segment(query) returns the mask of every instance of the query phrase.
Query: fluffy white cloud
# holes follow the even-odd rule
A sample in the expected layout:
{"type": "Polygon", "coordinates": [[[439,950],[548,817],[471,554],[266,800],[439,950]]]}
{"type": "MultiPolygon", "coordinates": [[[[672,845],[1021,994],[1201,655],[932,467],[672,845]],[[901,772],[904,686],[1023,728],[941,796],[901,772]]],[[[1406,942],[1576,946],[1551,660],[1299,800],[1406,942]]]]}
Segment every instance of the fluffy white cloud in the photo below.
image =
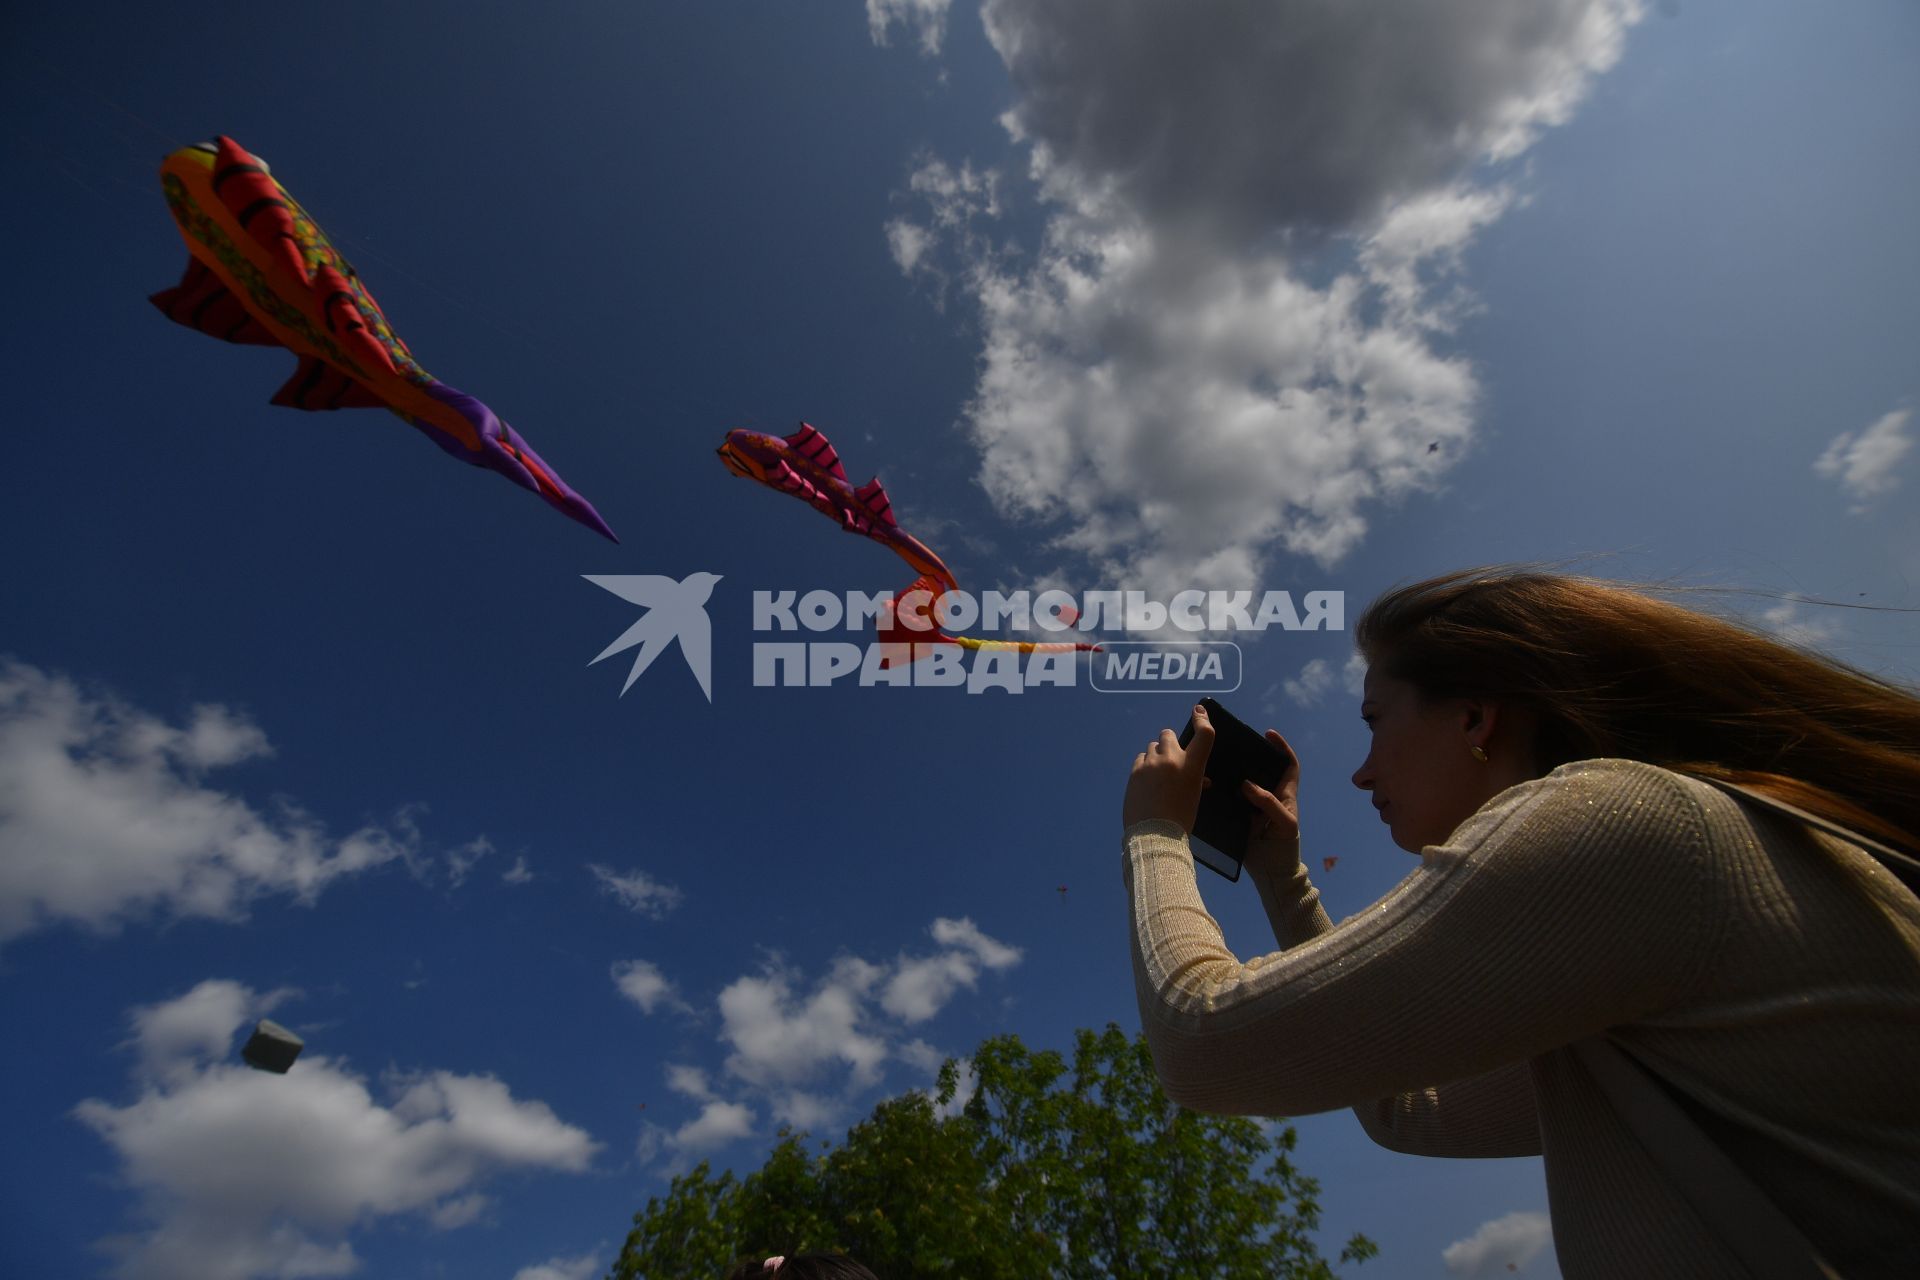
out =
{"type": "Polygon", "coordinates": [[[1010,968],[1019,963],[1023,954],[1020,948],[999,942],[987,935],[969,918],[936,918],[929,931],[934,940],[943,947],[959,949],[969,953],[988,969],[997,971],[1010,968]]]}
{"type": "Polygon", "coordinates": [[[1910,409],[1887,413],[1859,434],[1844,432],[1835,437],[1813,467],[1817,474],[1836,481],[1853,503],[1852,512],[1862,515],[1875,500],[1895,490],[1900,481],[1895,468],[1911,450],[1914,442],[1906,429],[1911,416],[1910,409]]]}
{"type": "Polygon", "coordinates": [[[589,869],[597,879],[601,891],[613,896],[631,911],[658,920],[680,904],[684,895],[677,887],[657,880],[644,871],[637,869],[621,874],[596,864],[590,864],[589,869]]]}
{"type": "Polygon", "coordinates": [[[880,1003],[886,1012],[909,1024],[925,1021],[936,1015],[959,988],[971,988],[978,976],[979,968],[970,956],[956,951],[947,951],[931,956],[902,961],[881,992],[880,1003]]]}
{"type": "Polygon", "coordinates": [[[502,873],[502,881],[509,884],[523,884],[529,882],[533,877],[525,857],[520,855],[508,870],[502,873]]]}
{"type": "Polygon", "coordinates": [[[890,966],[879,966],[854,957],[842,957],[808,997],[795,995],[789,976],[779,971],[739,979],[720,994],[723,1037],[734,1051],[728,1060],[729,1072],[753,1084],[794,1084],[812,1079],[827,1064],[836,1062],[850,1069],[855,1088],[874,1084],[889,1051],[884,1029],[874,1029],[868,1001],[876,997],[881,1011],[904,1024],[922,1023],[939,1013],[958,990],[973,988],[983,970],[1003,971],[1018,963],[1022,952],[987,935],[969,919],[938,918],[928,929],[940,949],[928,955],[902,955],[890,966]]]}
{"type": "Polygon", "coordinates": [[[696,1066],[684,1064],[669,1064],[666,1071],[667,1084],[673,1091],[702,1102],[712,1101],[715,1097],[704,1070],[696,1066]]]}
{"type": "Polygon", "coordinates": [[[1833,642],[1839,633],[1838,625],[1829,617],[1823,617],[1805,612],[1797,602],[1786,601],[1764,610],[1761,617],[1765,626],[1787,643],[1801,647],[1815,649],[1825,648],[1833,642]]]}
{"type": "Polygon", "coordinates": [[[616,963],[610,971],[619,992],[639,1007],[644,1012],[650,1014],[663,1005],[669,1008],[683,1010],[687,1008],[672,982],[666,978],[657,965],[645,960],[634,959],[616,963]]]}
{"type": "Polygon", "coordinates": [[[1368,664],[1365,658],[1357,652],[1350,656],[1342,669],[1342,678],[1345,689],[1357,699],[1364,695],[1364,682],[1368,669],[1368,664]]]}
{"type": "Polygon", "coordinates": [[[969,919],[940,919],[935,920],[929,931],[944,950],[924,957],[901,957],[881,991],[880,1002],[884,1011],[909,1024],[926,1021],[936,1015],[960,988],[972,989],[983,967],[997,971],[1019,963],[1021,951],[988,937],[969,919]]]}
{"type": "Polygon", "coordinates": [[[810,995],[797,996],[787,975],[779,972],[742,977],[723,990],[718,1000],[723,1022],[722,1038],[733,1050],[726,1063],[731,1073],[753,1084],[799,1083],[816,1076],[825,1065],[837,1062],[849,1068],[858,1086],[873,1084],[888,1053],[884,1041],[863,1029],[865,999],[880,971],[864,962],[842,959],[810,995]]]}
{"type": "Polygon", "coordinates": [[[602,1270],[599,1253],[587,1253],[572,1257],[554,1257],[542,1263],[524,1267],[515,1273],[513,1280],[595,1280],[602,1270]]]}
{"type": "Polygon", "coordinates": [[[491,1200],[483,1194],[477,1193],[442,1202],[429,1212],[428,1218],[432,1226],[439,1230],[450,1230],[476,1222],[492,1204],[491,1200]]]}
{"type": "Polygon", "coordinates": [[[1455,1242],[1443,1250],[1442,1257],[1449,1274],[1473,1278],[1502,1276],[1518,1270],[1552,1246],[1551,1224],[1546,1214],[1527,1212],[1510,1214],[1483,1224],[1470,1237],[1455,1242]]]}
{"type": "Polygon", "coordinates": [[[945,1057],[936,1047],[924,1040],[916,1038],[896,1047],[894,1056],[916,1069],[931,1075],[937,1072],[945,1057]]]}
{"type": "Polygon", "coordinates": [[[836,1124],[846,1112],[845,1104],[839,1100],[799,1090],[788,1090],[776,1096],[772,1107],[774,1116],[782,1124],[799,1131],[820,1131],[836,1124]]]}
{"type": "Polygon", "coordinates": [[[103,930],[154,912],[235,921],[262,895],[284,894],[311,905],[332,882],[397,860],[423,871],[417,833],[404,813],[387,827],[369,826],[337,839],[295,805],[283,802],[270,814],[208,784],[206,774],[272,755],[265,733],[240,714],[219,706],[199,706],[181,727],[101,692],[85,690],[65,677],[13,661],[0,666],[0,943],[57,920],[103,930]]]}
{"type": "Polygon", "coordinates": [[[381,1217],[416,1213],[441,1230],[472,1222],[488,1205],[477,1186],[496,1173],[516,1168],[584,1172],[597,1146],[585,1132],[561,1122],[543,1102],[515,1100],[506,1085],[493,1077],[431,1072],[391,1078],[387,1106],[375,1100],[364,1079],[333,1058],[307,1055],[285,1076],[254,1071],[233,1061],[229,1046],[242,1023],[275,1000],[236,983],[212,980],[169,1002],[133,1011],[139,1097],[124,1106],[88,1098],[73,1113],[115,1150],[122,1181],[136,1192],[147,1229],[113,1242],[122,1274],[163,1280],[348,1274],[360,1265],[347,1235],[354,1226],[381,1217]]]}
{"type": "Polygon", "coordinates": [[[479,861],[493,851],[492,843],[484,837],[479,837],[463,845],[448,851],[445,855],[449,880],[453,887],[458,888],[463,884],[468,874],[479,861]]]}
{"type": "MultiPolygon", "coordinates": [[[[927,928],[936,950],[901,954],[884,964],[845,954],[833,960],[824,975],[811,982],[775,957],[760,973],[742,975],[718,993],[719,1042],[726,1055],[717,1072],[686,1061],[667,1064],[664,1077],[669,1091],[699,1108],[695,1116],[675,1129],[649,1120],[641,1125],[635,1155],[644,1164],[666,1155],[669,1168],[753,1134],[762,1114],[799,1130],[819,1130],[841,1123],[861,1093],[879,1084],[890,1059],[931,1076],[945,1058],[932,1045],[905,1032],[938,1014],[960,990],[974,988],[985,974],[1008,971],[1021,962],[1022,951],[989,935],[969,918],[936,918],[927,928]]],[[[657,968],[639,961],[615,968],[636,989],[629,998],[668,999],[673,985],[657,968]]]]}
{"type": "Polygon", "coordinates": [[[1304,708],[1317,705],[1334,684],[1335,676],[1330,664],[1325,659],[1312,659],[1303,667],[1297,676],[1283,681],[1285,694],[1298,705],[1304,708]]]}
{"type": "Polygon", "coordinates": [[[710,1151],[751,1135],[755,1124],[755,1113],[743,1104],[715,1100],[705,1104],[697,1118],[683,1125],[673,1133],[670,1139],[671,1145],[679,1152],[693,1154],[710,1151]]]}
{"type": "Polygon", "coordinates": [[[967,417],[985,489],[1005,516],[1059,524],[1057,548],[1087,556],[1107,579],[1152,592],[1254,586],[1274,548],[1334,565],[1365,536],[1368,506],[1434,485],[1469,443],[1480,390],[1470,366],[1437,346],[1466,303],[1453,280],[1465,245],[1520,198],[1509,185],[1481,185],[1478,166],[1517,157],[1545,127],[1566,120],[1642,12],[1635,0],[1399,0],[1386,6],[1331,6],[1307,0],[1240,0],[1195,8],[1144,0],[988,0],[986,27],[1013,80],[1017,101],[1002,121],[1021,143],[1048,218],[1042,244],[1022,254],[979,230],[1000,206],[994,176],[923,157],[909,185],[924,219],[896,218],[887,230],[896,261],[909,276],[962,281],[982,315],[982,367],[967,417]]]}
{"type": "Polygon", "coordinates": [[[1466,441],[1479,388],[1465,362],[1437,355],[1417,331],[1369,321],[1366,283],[1348,274],[1321,288],[1299,281],[1280,257],[1211,258],[1183,253],[1146,228],[1061,216],[1039,266],[1018,275],[982,264],[973,277],[987,338],[968,425],[982,458],[980,478],[999,509],[1011,517],[1067,523],[1058,545],[1090,556],[1109,576],[1163,597],[1183,588],[1245,588],[1255,583],[1270,543],[1330,565],[1349,553],[1365,532],[1364,504],[1432,484],[1443,456],[1466,441]]]}
{"type": "Polygon", "coordinates": [[[865,0],[871,38],[876,45],[888,45],[890,28],[896,24],[916,36],[922,53],[930,57],[939,53],[944,35],[950,0],[865,0]]]}
{"type": "Polygon", "coordinates": [[[1032,170],[1055,200],[1121,202],[1157,225],[1197,228],[1210,238],[1238,239],[1303,225],[1340,230],[1379,219],[1397,202],[1444,188],[1481,162],[1510,159],[1528,148],[1541,129],[1569,119],[1593,75],[1619,58],[1626,28],[1642,14],[1636,0],[1384,0],[1361,7],[1299,0],[1220,0],[1198,8],[1149,0],[987,0],[983,13],[989,38],[1007,66],[1017,96],[1007,127],[1032,145],[1032,170]]]}

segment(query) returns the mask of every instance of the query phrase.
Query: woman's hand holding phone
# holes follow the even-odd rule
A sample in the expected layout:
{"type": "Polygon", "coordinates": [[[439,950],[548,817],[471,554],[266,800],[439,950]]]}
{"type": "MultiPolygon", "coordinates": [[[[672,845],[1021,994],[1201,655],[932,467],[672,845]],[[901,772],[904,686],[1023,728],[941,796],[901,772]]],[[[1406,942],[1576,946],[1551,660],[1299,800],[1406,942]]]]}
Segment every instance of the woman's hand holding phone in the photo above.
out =
{"type": "Polygon", "coordinates": [[[1203,708],[1195,708],[1195,733],[1189,745],[1182,748],[1173,729],[1163,729],[1156,740],[1135,758],[1123,798],[1123,828],[1152,818],[1176,821],[1184,830],[1191,831],[1205,782],[1205,770],[1215,734],[1203,708]]]}
{"type": "Polygon", "coordinates": [[[1242,793],[1254,806],[1258,815],[1249,834],[1246,860],[1248,864],[1271,874],[1288,875],[1299,859],[1299,827],[1298,790],[1300,767],[1297,755],[1277,730],[1269,729],[1262,735],[1289,758],[1289,764],[1278,785],[1271,791],[1249,780],[1241,782],[1242,793]]]}

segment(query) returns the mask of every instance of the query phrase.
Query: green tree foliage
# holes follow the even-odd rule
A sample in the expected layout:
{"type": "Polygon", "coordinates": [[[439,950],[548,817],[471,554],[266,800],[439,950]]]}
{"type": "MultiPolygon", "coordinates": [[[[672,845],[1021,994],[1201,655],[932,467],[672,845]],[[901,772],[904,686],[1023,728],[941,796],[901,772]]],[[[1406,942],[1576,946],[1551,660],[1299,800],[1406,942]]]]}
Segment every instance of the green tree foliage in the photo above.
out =
{"type": "MultiPolygon", "coordinates": [[[[641,1210],[611,1273],[611,1280],[701,1280],[720,1276],[738,1259],[821,1250],[846,1251],[888,1280],[1332,1280],[1334,1272],[1315,1247],[1318,1184],[1291,1163],[1296,1133],[1243,1118],[1207,1116],[1175,1107],[1161,1094],[1145,1044],[1110,1024],[1104,1032],[1078,1031],[1071,1063],[1056,1051],[1031,1052],[1011,1034],[986,1040],[972,1057],[973,1092],[956,1111],[963,1072],[946,1062],[934,1098],[915,1093],[883,1102],[839,1145],[809,1155],[803,1135],[784,1131],[762,1168],[740,1180],[701,1164],[641,1210]]],[[[1378,1252],[1371,1240],[1356,1234],[1337,1261],[1362,1262],[1378,1252]]]]}

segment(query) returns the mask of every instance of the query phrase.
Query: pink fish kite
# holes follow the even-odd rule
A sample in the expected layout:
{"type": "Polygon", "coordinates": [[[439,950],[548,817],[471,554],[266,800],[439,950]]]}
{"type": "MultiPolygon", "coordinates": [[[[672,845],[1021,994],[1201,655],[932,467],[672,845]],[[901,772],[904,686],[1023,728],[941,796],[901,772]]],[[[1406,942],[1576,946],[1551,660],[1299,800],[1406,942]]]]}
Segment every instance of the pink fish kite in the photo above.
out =
{"type": "Polygon", "coordinates": [[[731,430],[717,452],[733,474],[751,479],[799,498],[839,523],[844,532],[861,534],[889,547],[919,573],[933,576],[941,590],[957,590],[957,582],[938,555],[897,525],[889,499],[877,477],[856,489],[851,485],[833,446],[822,433],[804,422],[796,433],[783,438],[743,429],[731,430]]]}

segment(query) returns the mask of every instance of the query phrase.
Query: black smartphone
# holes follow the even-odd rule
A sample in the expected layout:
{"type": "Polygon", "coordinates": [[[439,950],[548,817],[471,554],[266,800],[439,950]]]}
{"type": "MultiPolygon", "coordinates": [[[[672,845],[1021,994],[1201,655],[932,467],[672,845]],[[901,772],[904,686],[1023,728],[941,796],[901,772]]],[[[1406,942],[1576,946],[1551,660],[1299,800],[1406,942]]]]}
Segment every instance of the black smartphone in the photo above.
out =
{"type": "MultiPolygon", "coordinates": [[[[1191,835],[1207,848],[1194,845],[1195,860],[1229,879],[1238,881],[1257,810],[1242,792],[1241,781],[1249,779],[1271,792],[1278,785],[1293,761],[1291,756],[1209,697],[1200,701],[1216,733],[1205,773],[1210,784],[1203,790],[1191,835]]],[[[1183,748],[1189,744],[1196,729],[1191,717],[1177,740],[1183,748]]]]}

